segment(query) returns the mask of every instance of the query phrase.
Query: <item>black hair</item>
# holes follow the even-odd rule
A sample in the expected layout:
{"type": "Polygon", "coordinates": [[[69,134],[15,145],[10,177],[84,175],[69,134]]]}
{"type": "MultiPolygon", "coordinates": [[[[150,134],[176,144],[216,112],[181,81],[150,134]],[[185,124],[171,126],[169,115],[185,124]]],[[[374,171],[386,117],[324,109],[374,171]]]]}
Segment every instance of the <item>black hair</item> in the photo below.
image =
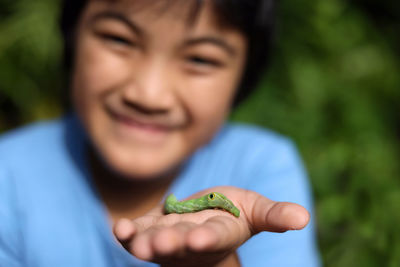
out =
{"type": "MultiPolygon", "coordinates": [[[[233,105],[235,107],[252,93],[265,71],[270,59],[275,22],[275,0],[212,0],[213,7],[216,12],[218,22],[226,26],[232,27],[241,31],[247,39],[248,43],[247,60],[242,79],[235,97],[233,105]]],[[[74,44],[74,35],[77,24],[81,14],[86,5],[89,0],[63,0],[63,6],[61,12],[61,19],[60,23],[64,44],[64,63],[68,74],[73,66],[74,44]]],[[[193,0],[195,4],[193,6],[193,12],[198,13],[204,0],[193,0]]],[[[166,2],[174,2],[170,0],[166,2]]]]}

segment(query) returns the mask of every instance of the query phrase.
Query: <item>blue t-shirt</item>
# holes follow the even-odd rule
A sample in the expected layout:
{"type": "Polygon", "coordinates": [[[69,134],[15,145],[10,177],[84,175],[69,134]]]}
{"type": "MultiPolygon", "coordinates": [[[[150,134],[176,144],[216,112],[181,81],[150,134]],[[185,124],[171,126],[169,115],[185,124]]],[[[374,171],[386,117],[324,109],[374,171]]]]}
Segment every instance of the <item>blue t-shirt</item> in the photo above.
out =
{"type": "MultiPolygon", "coordinates": [[[[87,137],[76,117],[72,115],[54,121],[37,123],[5,134],[0,138],[0,266],[9,267],[35,266],[46,267],[85,267],[94,266],[99,267],[152,266],[152,264],[138,260],[122,248],[114,239],[106,209],[92,183],[86,160],[87,137]]],[[[206,188],[221,185],[231,185],[256,191],[273,200],[294,202],[303,205],[312,213],[312,200],[306,175],[295,148],[290,141],[272,132],[251,126],[226,124],[209,144],[199,149],[186,163],[182,172],[169,189],[180,199],[206,188]]],[[[238,254],[243,266],[319,266],[319,258],[314,231],[314,223],[312,219],[310,223],[304,230],[281,233],[260,233],[249,240],[238,249],[238,254]]]]}

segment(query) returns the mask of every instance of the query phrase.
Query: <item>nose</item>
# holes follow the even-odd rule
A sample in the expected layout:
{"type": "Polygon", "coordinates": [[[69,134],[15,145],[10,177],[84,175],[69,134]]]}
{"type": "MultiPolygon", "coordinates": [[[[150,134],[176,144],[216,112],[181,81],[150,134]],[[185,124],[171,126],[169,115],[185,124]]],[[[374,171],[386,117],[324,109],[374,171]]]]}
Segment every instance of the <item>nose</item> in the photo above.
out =
{"type": "Polygon", "coordinates": [[[146,64],[140,64],[140,69],[137,68],[133,70],[129,84],[123,88],[122,97],[124,103],[144,113],[164,113],[169,111],[174,106],[176,99],[172,81],[173,81],[172,71],[161,61],[153,61],[146,64]]]}

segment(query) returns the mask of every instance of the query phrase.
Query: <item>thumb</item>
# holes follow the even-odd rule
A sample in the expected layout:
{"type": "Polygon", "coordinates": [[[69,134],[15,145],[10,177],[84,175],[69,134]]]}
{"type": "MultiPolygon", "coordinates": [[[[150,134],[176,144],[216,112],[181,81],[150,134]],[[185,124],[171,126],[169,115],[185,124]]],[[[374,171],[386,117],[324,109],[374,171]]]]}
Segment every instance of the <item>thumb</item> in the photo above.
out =
{"type": "Polygon", "coordinates": [[[299,230],[304,228],[308,223],[310,219],[310,214],[305,208],[298,204],[287,202],[279,202],[273,201],[255,192],[248,191],[247,201],[245,203],[250,206],[245,208],[245,210],[249,211],[248,216],[249,224],[254,235],[255,234],[262,231],[279,232],[284,232],[290,230],[299,230]]]}

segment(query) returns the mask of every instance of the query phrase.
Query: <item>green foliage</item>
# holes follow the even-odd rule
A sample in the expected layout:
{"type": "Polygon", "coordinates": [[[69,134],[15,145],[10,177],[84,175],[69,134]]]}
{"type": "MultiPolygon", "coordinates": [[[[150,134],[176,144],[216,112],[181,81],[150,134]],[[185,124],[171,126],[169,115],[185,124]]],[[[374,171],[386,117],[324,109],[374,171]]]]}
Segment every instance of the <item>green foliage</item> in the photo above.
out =
{"type": "Polygon", "coordinates": [[[234,119],[256,123],[276,130],[294,138],[299,146],[309,171],[315,193],[319,240],[325,266],[400,266],[400,232],[399,228],[400,188],[399,117],[400,89],[399,60],[387,44],[388,40],[383,38],[372,23],[355,7],[350,5],[348,1],[334,0],[298,1],[295,8],[292,2],[282,1],[279,40],[274,62],[271,71],[258,91],[243,107],[234,114],[234,119]]]}
{"type": "Polygon", "coordinates": [[[47,117],[51,114],[59,113],[60,107],[58,98],[62,84],[62,76],[60,60],[60,53],[61,49],[57,23],[57,19],[59,6],[58,1],[50,0],[41,0],[35,1],[22,0],[18,1],[5,1],[0,2],[0,105],[0,129],[5,129],[25,122],[47,117]]]}
{"type": "MultiPolygon", "coordinates": [[[[400,120],[398,115],[400,103],[400,61],[394,50],[394,40],[383,34],[361,8],[350,1],[341,0],[291,1],[280,1],[280,20],[277,45],[271,69],[257,92],[232,115],[232,119],[254,123],[271,128],[291,137],[297,142],[311,177],[316,202],[315,213],[317,218],[319,243],[325,266],[400,266],[400,186],[400,148],[399,144],[400,120]]],[[[29,121],[56,116],[61,112],[60,101],[61,89],[64,83],[60,60],[61,49],[57,25],[58,1],[50,0],[1,0],[0,10],[0,129],[4,130],[29,121]]]]}

